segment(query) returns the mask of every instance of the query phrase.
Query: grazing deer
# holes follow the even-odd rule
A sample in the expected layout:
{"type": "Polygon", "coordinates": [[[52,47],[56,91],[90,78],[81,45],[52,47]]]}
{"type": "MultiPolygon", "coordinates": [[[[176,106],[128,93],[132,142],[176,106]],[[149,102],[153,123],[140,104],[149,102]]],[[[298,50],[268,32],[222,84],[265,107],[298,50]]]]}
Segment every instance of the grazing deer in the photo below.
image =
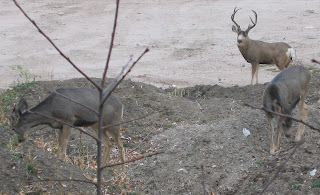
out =
{"type": "MultiPolygon", "coordinates": [[[[84,127],[91,126],[96,132],[98,135],[98,117],[96,113],[82,105],[89,107],[98,112],[99,100],[99,95],[98,90],[86,88],[59,88],[45,99],[29,111],[27,102],[22,98],[19,103],[18,106],[13,109],[10,119],[12,128],[19,136],[19,142],[25,141],[25,134],[29,129],[39,125],[46,124],[56,129],[60,129],[58,139],[59,143],[58,156],[63,159],[65,158],[66,154],[67,141],[71,132],[71,127],[50,118],[53,118],[78,127],[84,127]],[[79,103],[80,105],[61,96],[62,95],[79,103]],[[40,115],[35,113],[40,113],[40,115]]],[[[116,96],[111,95],[105,102],[103,110],[103,126],[120,123],[122,121],[123,111],[123,106],[120,101],[116,96]]],[[[109,157],[112,144],[107,132],[112,136],[118,147],[120,155],[119,156],[122,163],[124,162],[124,152],[122,140],[120,138],[120,126],[114,126],[106,129],[105,128],[102,134],[102,142],[105,148],[102,151],[102,162],[104,166],[107,162],[109,157]]],[[[122,165],[122,170],[125,171],[124,165],[122,165]]]]}
{"type": "MultiPolygon", "coordinates": [[[[300,117],[302,121],[306,121],[307,117],[307,106],[304,102],[309,88],[311,78],[311,74],[309,70],[302,66],[292,66],[279,73],[266,87],[263,96],[263,107],[267,110],[287,115],[291,115],[292,111],[296,106],[299,102],[299,109],[300,117]]],[[[277,149],[279,151],[279,141],[280,129],[283,131],[286,137],[290,137],[290,133],[289,129],[292,123],[292,119],[285,117],[281,116],[277,116],[273,114],[266,111],[266,116],[268,120],[270,135],[270,153],[275,154],[277,149]],[[274,143],[273,137],[273,133],[274,129],[272,120],[275,116],[277,119],[277,125],[276,142],[274,143]]],[[[296,134],[295,141],[300,141],[302,135],[304,131],[304,125],[300,123],[296,134]]]]}
{"type": "Polygon", "coordinates": [[[251,85],[253,85],[254,76],[256,75],[256,83],[258,83],[258,76],[259,64],[275,64],[281,71],[288,67],[295,54],[294,50],[291,46],[286,43],[282,42],[278,42],[270,43],[250,39],[248,35],[249,31],[256,26],[257,22],[257,13],[252,10],[255,15],[255,20],[254,22],[250,16],[250,19],[253,25],[249,24],[248,28],[244,31],[241,30],[240,25],[237,24],[234,19],[235,15],[239,9],[234,8],[234,12],[231,16],[231,20],[236,25],[232,25],[232,31],[237,33],[237,44],[240,51],[242,55],[248,63],[251,63],[252,67],[252,74],[251,85]]]}

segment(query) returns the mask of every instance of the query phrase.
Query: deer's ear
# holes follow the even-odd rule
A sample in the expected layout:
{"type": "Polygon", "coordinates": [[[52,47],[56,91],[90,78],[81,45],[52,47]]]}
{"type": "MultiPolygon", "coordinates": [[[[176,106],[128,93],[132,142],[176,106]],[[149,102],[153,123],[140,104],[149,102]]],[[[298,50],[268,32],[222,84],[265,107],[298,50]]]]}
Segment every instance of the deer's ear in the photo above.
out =
{"type": "Polygon", "coordinates": [[[274,101],[273,99],[273,101],[272,108],[273,106],[273,111],[280,113],[281,113],[281,106],[279,102],[275,99],[274,101]]]}
{"type": "Polygon", "coordinates": [[[28,106],[28,105],[25,99],[23,98],[21,98],[19,104],[18,105],[18,109],[17,109],[19,113],[19,114],[23,114],[26,110],[27,112],[28,106]]]}
{"type": "Polygon", "coordinates": [[[291,110],[293,110],[299,102],[300,100],[300,95],[295,101],[291,102],[290,106],[291,110]]]}
{"type": "Polygon", "coordinates": [[[238,30],[236,26],[234,25],[232,25],[232,31],[236,33],[238,33],[238,30]]]}

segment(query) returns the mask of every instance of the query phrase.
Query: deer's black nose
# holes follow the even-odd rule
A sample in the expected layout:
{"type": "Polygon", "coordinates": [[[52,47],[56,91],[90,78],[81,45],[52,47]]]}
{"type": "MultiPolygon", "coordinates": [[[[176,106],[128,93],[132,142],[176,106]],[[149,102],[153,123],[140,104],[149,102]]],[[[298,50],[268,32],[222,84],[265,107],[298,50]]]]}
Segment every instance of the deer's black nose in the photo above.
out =
{"type": "Polygon", "coordinates": [[[242,41],[243,40],[239,39],[237,40],[238,44],[242,43],[242,41]]]}

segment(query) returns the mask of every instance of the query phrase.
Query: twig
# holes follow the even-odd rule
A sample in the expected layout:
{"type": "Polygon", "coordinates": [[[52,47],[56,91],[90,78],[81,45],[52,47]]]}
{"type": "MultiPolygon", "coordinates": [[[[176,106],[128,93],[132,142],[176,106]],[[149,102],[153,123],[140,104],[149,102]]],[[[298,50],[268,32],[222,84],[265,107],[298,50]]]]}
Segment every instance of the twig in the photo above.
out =
{"type": "Polygon", "coordinates": [[[158,111],[155,111],[153,112],[140,117],[135,118],[130,120],[115,124],[107,125],[109,126],[105,126],[102,128],[108,128],[121,125],[124,124],[125,124],[135,121],[146,118],[147,117],[157,113],[163,112],[168,110],[168,108],[158,111]]]}
{"type": "Polygon", "coordinates": [[[152,131],[150,131],[144,138],[136,147],[131,150],[135,151],[138,147],[139,148],[142,143],[146,140],[148,136],[152,134],[152,131]]]}
{"type": "Polygon", "coordinates": [[[85,134],[89,136],[97,141],[101,141],[98,138],[92,135],[86,131],[78,127],[73,126],[73,125],[68,123],[52,117],[44,114],[42,114],[38,112],[34,112],[29,110],[28,112],[42,116],[46,118],[51,119],[55,121],[71,127],[76,129],[85,134]]]}
{"type": "Polygon", "coordinates": [[[258,107],[248,104],[242,104],[245,106],[250,107],[254,109],[257,109],[265,111],[269,113],[270,113],[280,116],[289,118],[295,121],[303,124],[314,130],[318,131],[320,134],[320,129],[301,120],[295,118],[289,115],[287,115],[275,112],[268,110],[263,107],[258,107]]]}
{"type": "Polygon", "coordinates": [[[33,182],[40,182],[38,181],[40,180],[41,182],[46,181],[53,181],[57,182],[55,181],[64,182],[62,181],[71,182],[75,182],[73,181],[78,182],[80,182],[92,184],[96,185],[96,183],[92,181],[88,180],[74,179],[55,179],[46,178],[42,179],[39,179],[39,180],[35,181],[30,181],[33,182]]]}
{"type": "Polygon", "coordinates": [[[284,162],[282,162],[282,163],[279,167],[277,171],[267,184],[264,188],[259,195],[262,195],[267,189],[272,182],[276,179],[280,172],[283,168],[285,165],[293,155],[296,151],[299,146],[303,144],[303,140],[300,140],[295,146],[291,153],[290,154],[284,162]]]}
{"type": "Polygon", "coordinates": [[[104,103],[108,98],[114,90],[122,81],[128,74],[136,64],[148,51],[149,53],[149,49],[147,47],[145,50],[139,57],[131,66],[127,71],[122,77],[114,86],[111,90],[107,92],[106,96],[102,102],[101,103],[101,104],[105,104],[104,103]]]}
{"type": "Polygon", "coordinates": [[[164,153],[163,151],[159,152],[158,152],[150,154],[145,156],[141,156],[137,158],[127,161],[126,161],[122,163],[117,163],[104,166],[100,168],[101,170],[105,168],[110,167],[121,165],[126,164],[140,160],[146,158],[150,157],[164,153]]]}
{"type": "Polygon", "coordinates": [[[128,66],[131,61],[132,61],[132,57],[134,56],[130,55],[130,57],[128,61],[125,66],[123,66],[121,71],[112,81],[107,87],[108,88],[105,88],[103,92],[105,93],[111,89],[109,88],[113,88],[116,82],[120,82],[118,81],[121,76],[124,72],[124,71],[128,66]]]}
{"type": "Polygon", "coordinates": [[[113,47],[114,37],[115,39],[115,34],[116,30],[117,22],[119,7],[119,0],[117,0],[116,3],[116,8],[114,20],[113,31],[111,35],[111,39],[110,43],[109,50],[106,62],[105,68],[102,76],[101,85],[102,89],[104,86],[104,84],[107,72],[109,65],[110,60],[113,47]]]}
{"type": "Polygon", "coordinates": [[[208,193],[206,189],[205,182],[206,178],[204,169],[204,165],[202,163],[201,167],[202,171],[202,179],[203,193],[204,195],[208,195],[208,193]]]}
{"type": "Polygon", "coordinates": [[[62,97],[75,103],[79,105],[88,109],[98,115],[99,113],[95,110],[90,107],[89,107],[74,100],[59,93],[55,90],[56,91],[49,91],[50,93],[54,93],[62,97]]]}
{"type": "Polygon", "coordinates": [[[36,27],[40,34],[42,34],[51,44],[58,52],[61,56],[67,60],[72,66],[88,80],[99,90],[103,89],[98,85],[89,77],[76,66],[70,59],[70,58],[65,55],[53,42],[38,26],[35,21],[31,19],[15,0],[12,1],[15,3],[15,4],[21,11],[30,22],[36,27]]]}
{"type": "Polygon", "coordinates": [[[314,59],[310,60],[315,63],[320,64],[320,62],[314,59]]]}

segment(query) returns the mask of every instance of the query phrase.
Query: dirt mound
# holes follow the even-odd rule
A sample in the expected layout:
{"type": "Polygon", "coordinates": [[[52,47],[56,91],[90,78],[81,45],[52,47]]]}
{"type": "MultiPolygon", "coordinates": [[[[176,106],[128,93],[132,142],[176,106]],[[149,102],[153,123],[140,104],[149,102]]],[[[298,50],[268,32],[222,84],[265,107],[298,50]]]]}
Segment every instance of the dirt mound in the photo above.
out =
{"type": "Polygon", "coordinates": [[[94,186],[86,183],[80,183],[74,182],[71,184],[68,182],[40,182],[39,179],[58,179],[73,178],[85,180],[84,174],[87,174],[86,171],[80,169],[68,163],[62,161],[44,149],[38,147],[33,143],[28,141],[11,151],[7,148],[10,143],[10,138],[14,137],[14,132],[10,131],[4,127],[0,127],[0,149],[0,157],[1,161],[0,166],[2,174],[1,179],[1,187],[0,192],[4,193],[15,194],[19,192],[26,194],[33,192],[39,194],[45,193],[47,192],[63,194],[67,193],[78,194],[86,193],[90,194],[95,191],[94,186]]]}
{"type": "MultiPolygon", "coordinates": [[[[292,140],[281,137],[281,142],[282,151],[276,156],[269,156],[269,138],[266,118],[263,112],[242,106],[244,102],[260,106],[265,84],[241,87],[199,86],[180,89],[172,88],[164,90],[147,84],[125,80],[115,91],[122,101],[125,107],[124,119],[129,120],[167,107],[168,111],[152,115],[147,118],[123,125],[122,132],[127,150],[138,147],[135,152],[144,153],[152,151],[162,151],[166,153],[127,165],[129,183],[126,188],[130,187],[131,191],[141,194],[199,194],[203,191],[201,165],[204,165],[205,181],[207,190],[219,194],[256,194],[262,189],[272,176],[280,164],[291,151],[295,144],[292,140]],[[245,137],[242,132],[243,127],[251,131],[251,136],[245,137]],[[138,145],[144,139],[143,143],[138,145]]],[[[16,193],[38,177],[65,178],[71,177],[78,178],[84,178],[84,174],[93,175],[95,171],[88,169],[80,169],[74,166],[69,162],[64,162],[56,158],[52,153],[37,147],[34,141],[38,138],[42,138],[44,143],[52,143],[56,138],[56,132],[45,126],[40,126],[32,130],[29,135],[33,142],[26,142],[14,155],[8,148],[8,144],[14,133],[5,128],[1,128],[1,163],[1,168],[5,176],[0,181],[3,185],[1,192],[16,193]],[[26,173],[26,158],[29,155],[36,168],[34,173],[26,173]],[[19,158],[20,150],[23,155],[19,158]],[[8,181],[7,177],[13,178],[8,181]]],[[[309,193],[318,194],[320,190],[320,178],[318,173],[313,177],[309,176],[310,171],[319,167],[320,157],[318,134],[307,128],[304,138],[305,142],[297,151],[276,180],[267,191],[272,194],[304,194],[309,193]]],[[[19,91],[28,101],[30,106],[34,106],[48,95],[48,91],[60,87],[93,87],[84,79],[73,79],[64,81],[38,82],[19,91]]],[[[66,184],[52,183],[40,183],[35,190],[57,192],[83,193],[87,191],[91,193],[95,192],[93,185],[78,183],[66,184]]],[[[314,73],[311,88],[307,99],[309,106],[309,122],[318,127],[320,117],[318,105],[318,85],[320,77],[319,73],[314,73]]],[[[83,143],[89,155],[93,156],[96,150],[94,141],[74,131],[69,142],[68,152],[69,156],[76,156],[82,146],[79,141],[83,143]]],[[[120,192],[125,186],[118,186],[112,192],[120,192]]],[[[292,131],[297,130],[297,124],[293,124],[292,131]]],[[[116,151],[112,151],[112,156],[116,157],[116,151]]],[[[110,190],[111,186],[107,182],[106,187],[110,190]]],[[[106,173],[106,180],[111,176],[106,173]]],[[[128,152],[127,156],[133,155],[128,152]]]]}

